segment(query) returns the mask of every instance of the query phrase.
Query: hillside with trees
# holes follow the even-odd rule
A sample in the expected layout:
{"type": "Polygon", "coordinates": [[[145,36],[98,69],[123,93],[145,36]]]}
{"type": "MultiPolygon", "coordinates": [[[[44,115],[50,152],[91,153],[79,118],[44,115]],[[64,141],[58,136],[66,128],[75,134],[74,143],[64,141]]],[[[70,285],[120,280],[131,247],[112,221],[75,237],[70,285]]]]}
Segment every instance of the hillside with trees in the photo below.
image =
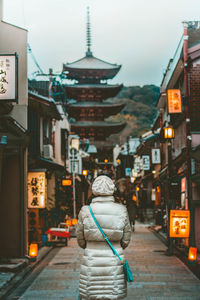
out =
{"type": "MultiPolygon", "coordinates": [[[[153,122],[157,114],[156,104],[159,96],[160,90],[158,86],[152,85],[145,85],[142,87],[138,86],[124,87],[119,94],[115,98],[109,99],[109,102],[118,103],[126,103],[126,105],[122,111],[118,115],[109,117],[107,120],[112,122],[125,121],[127,124],[126,128],[120,133],[121,137],[121,142],[124,142],[126,140],[126,136],[130,135],[134,137],[138,137],[142,135],[146,131],[150,129],[153,122]]],[[[116,142],[119,141],[119,135],[112,135],[111,139],[116,142]]]]}

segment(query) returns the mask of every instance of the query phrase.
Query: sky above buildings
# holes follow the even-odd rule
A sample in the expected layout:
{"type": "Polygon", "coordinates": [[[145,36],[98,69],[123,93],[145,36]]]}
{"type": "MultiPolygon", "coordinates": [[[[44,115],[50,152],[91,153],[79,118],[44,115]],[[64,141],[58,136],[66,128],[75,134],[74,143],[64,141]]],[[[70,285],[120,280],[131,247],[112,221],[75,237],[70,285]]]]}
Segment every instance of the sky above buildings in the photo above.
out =
{"type": "MultiPolygon", "coordinates": [[[[131,85],[160,84],[169,60],[173,55],[183,32],[182,20],[199,20],[200,0],[194,0],[78,0],[4,0],[4,20],[11,23],[28,29],[28,39],[34,55],[42,69],[47,73],[50,68],[59,73],[62,69],[62,64],[79,59],[85,55],[86,47],[86,7],[90,6],[92,43],[92,51],[94,56],[112,63],[122,64],[122,68],[112,83],[124,83],[126,86],[131,85]]],[[[37,69],[29,55],[29,75],[36,71],[37,69]]]]}

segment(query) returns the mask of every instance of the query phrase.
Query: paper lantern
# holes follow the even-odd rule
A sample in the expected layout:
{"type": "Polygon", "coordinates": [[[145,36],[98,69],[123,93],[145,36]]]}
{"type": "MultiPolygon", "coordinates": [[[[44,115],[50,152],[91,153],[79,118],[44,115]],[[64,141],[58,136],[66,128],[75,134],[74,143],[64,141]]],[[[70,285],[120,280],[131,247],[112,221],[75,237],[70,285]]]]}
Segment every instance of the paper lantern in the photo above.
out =
{"type": "Polygon", "coordinates": [[[196,261],[197,257],[197,248],[193,247],[190,247],[189,249],[188,260],[191,261],[196,261]]]}
{"type": "Polygon", "coordinates": [[[38,244],[34,243],[31,243],[30,245],[29,252],[29,256],[32,258],[36,258],[38,254],[38,244]]]}

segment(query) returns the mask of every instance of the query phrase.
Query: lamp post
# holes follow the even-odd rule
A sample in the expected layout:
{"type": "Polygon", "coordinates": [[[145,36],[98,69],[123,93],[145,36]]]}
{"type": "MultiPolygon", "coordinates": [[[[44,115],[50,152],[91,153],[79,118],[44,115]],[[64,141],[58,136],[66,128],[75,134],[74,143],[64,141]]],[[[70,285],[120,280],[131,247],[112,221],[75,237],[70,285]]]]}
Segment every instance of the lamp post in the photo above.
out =
{"type": "Polygon", "coordinates": [[[173,205],[170,192],[171,188],[171,184],[172,168],[172,145],[171,141],[174,137],[174,128],[171,126],[169,126],[164,128],[164,139],[167,140],[167,153],[168,159],[167,157],[168,163],[168,167],[167,186],[167,207],[168,225],[167,223],[168,228],[167,232],[168,244],[168,248],[166,254],[170,256],[173,254],[173,240],[170,236],[169,231],[170,233],[170,210],[174,207],[172,207],[173,205]]]}
{"type": "Polygon", "coordinates": [[[75,172],[76,174],[75,160],[74,162],[77,153],[79,150],[80,140],[79,136],[75,135],[70,137],[72,138],[71,139],[70,143],[72,159],[72,168],[73,184],[73,218],[76,219],[76,197],[75,180],[75,172]]]}

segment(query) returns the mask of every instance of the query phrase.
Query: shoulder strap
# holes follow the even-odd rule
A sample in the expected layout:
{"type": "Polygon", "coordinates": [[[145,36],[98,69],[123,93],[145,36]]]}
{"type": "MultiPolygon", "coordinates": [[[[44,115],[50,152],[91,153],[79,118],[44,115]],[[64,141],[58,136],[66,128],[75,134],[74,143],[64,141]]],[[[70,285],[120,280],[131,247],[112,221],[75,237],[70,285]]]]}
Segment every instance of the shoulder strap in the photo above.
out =
{"type": "Polygon", "coordinates": [[[100,231],[108,244],[112,250],[115,255],[121,260],[121,258],[115,249],[112,245],[102,229],[96,219],[90,206],[89,204],[89,209],[93,219],[97,226],[100,231]]]}

